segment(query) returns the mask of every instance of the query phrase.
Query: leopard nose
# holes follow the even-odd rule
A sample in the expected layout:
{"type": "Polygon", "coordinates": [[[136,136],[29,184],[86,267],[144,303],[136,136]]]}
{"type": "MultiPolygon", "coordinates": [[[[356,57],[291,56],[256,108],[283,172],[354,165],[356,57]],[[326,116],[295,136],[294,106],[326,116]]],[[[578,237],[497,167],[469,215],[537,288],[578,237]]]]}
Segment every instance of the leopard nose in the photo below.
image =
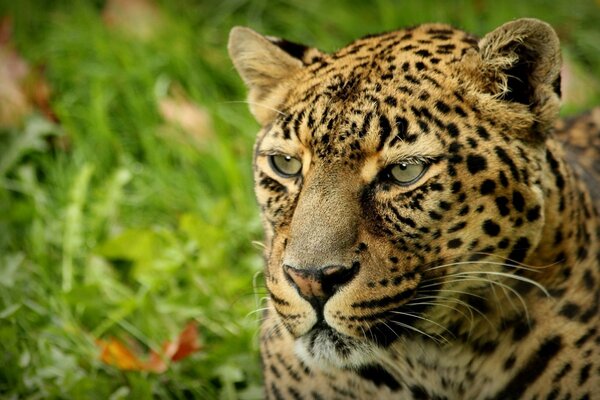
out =
{"type": "Polygon", "coordinates": [[[318,304],[322,305],[337,291],[343,286],[351,281],[357,273],[359,268],[360,263],[354,262],[351,267],[339,266],[329,266],[322,268],[312,268],[308,269],[304,268],[295,268],[288,265],[284,265],[284,272],[286,276],[302,297],[309,301],[312,305],[318,304]]]}

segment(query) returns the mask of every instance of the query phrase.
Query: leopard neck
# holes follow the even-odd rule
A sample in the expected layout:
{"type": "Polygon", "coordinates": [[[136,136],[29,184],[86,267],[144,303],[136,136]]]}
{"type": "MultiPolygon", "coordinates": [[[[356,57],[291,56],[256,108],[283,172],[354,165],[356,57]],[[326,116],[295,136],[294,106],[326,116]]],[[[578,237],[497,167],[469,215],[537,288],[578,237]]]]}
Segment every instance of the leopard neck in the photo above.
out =
{"type": "Polygon", "coordinates": [[[536,266],[544,267],[542,275],[534,278],[552,291],[562,291],[570,279],[581,279],[572,275],[582,273],[590,279],[597,278],[599,268],[591,268],[600,262],[600,219],[589,189],[581,177],[579,166],[568,163],[566,155],[561,145],[552,137],[546,142],[547,147],[542,169],[542,186],[545,198],[544,213],[544,226],[541,238],[537,247],[527,259],[527,263],[536,266]]]}

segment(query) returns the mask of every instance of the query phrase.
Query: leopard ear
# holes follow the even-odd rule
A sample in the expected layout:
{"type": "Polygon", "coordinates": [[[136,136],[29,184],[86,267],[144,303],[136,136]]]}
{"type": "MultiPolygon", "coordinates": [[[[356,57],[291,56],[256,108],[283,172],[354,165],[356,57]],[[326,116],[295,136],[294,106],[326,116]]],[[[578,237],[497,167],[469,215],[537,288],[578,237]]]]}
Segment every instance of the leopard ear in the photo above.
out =
{"type": "Polygon", "coordinates": [[[557,116],[560,100],[560,74],[561,60],[559,39],[551,26],[537,19],[523,18],[504,24],[487,35],[479,42],[479,46],[484,72],[488,77],[491,84],[487,89],[490,93],[503,100],[527,105],[535,117],[540,129],[544,131],[552,125],[557,116]]]}
{"type": "Polygon", "coordinates": [[[250,109],[258,122],[264,125],[270,122],[275,116],[277,107],[283,99],[287,91],[285,81],[303,67],[308,61],[309,52],[311,57],[315,56],[315,49],[311,49],[305,46],[277,38],[264,36],[246,27],[235,27],[230,31],[228,47],[229,54],[236,69],[249,89],[248,99],[250,104],[250,109]]]}

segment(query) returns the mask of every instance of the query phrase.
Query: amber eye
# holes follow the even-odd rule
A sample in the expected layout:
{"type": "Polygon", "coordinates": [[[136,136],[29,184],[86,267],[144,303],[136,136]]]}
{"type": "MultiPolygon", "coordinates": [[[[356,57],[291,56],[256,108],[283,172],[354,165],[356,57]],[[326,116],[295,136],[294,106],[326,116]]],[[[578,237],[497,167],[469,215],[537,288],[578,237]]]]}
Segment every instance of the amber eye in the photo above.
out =
{"type": "Polygon", "coordinates": [[[397,183],[401,185],[406,186],[411,184],[417,181],[423,175],[427,168],[426,164],[420,163],[410,163],[402,162],[392,166],[389,170],[389,174],[392,179],[397,183]]]}
{"type": "Polygon", "coordinates": [[[269,162],[271,167],[276,173],[283,177],[288,178],[293,177],[297,175],[301,172],[302,166],[301,161],[296,158],[286,155],[269,155],[269,162]]]}

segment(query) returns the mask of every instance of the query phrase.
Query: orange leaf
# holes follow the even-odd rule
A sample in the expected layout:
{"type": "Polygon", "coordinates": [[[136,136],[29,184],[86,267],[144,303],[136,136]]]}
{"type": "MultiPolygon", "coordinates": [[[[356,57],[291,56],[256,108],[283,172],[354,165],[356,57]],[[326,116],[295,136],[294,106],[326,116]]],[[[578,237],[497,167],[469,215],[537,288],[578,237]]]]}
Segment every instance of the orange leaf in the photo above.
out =
{"type": "Polygon", "coordinates": [[[146,362],[141,361],[135,353],[122,342],[114,338],[112,338],[106,341],[99,339],[97,343],[101,350],[100,358],[102,362],[116,367],[122,370],[130,370],[147,371],[157,373],[161,373],[166,371],[170,362],[176,362],[184,358],[197,351],[201,348],[199,343],[197,326],[195,322],[189,322],[174,342],[165,341],[162,346],[161,351],[159,352],[152,350],[146,362]]]}
{"type": "Polygon", "coordinates": [[[98,340],[97,343],[101,349],[100,359],[105,363],[116,367],[123,370],[143,370],[144,366],[137,356],[120,341],[114,338],[112,338],[107,341],[102,340],[98,340]]]}
{"type": "Polygon", "coordinates": [[[50,103],[51,88],[44,77],[44,70],[42,66],[31,67],[28,62],[24,59],[11,42],[12,34],[12,20],[7,17],[0,17],[0,126],[11,127],[20,125],[25,117],[34,109],[38,109],[51,121],[58,122],[58,118],[52,109],[50,103]]]}
{"type": "Polygon", "coordinates": [[[177,349],[171,357],[171,359],[175,362],[180,360],[201,349],[198,339],[198,334],[197,327],[195,322],[189,322],[179,336],[177,349]]]}

